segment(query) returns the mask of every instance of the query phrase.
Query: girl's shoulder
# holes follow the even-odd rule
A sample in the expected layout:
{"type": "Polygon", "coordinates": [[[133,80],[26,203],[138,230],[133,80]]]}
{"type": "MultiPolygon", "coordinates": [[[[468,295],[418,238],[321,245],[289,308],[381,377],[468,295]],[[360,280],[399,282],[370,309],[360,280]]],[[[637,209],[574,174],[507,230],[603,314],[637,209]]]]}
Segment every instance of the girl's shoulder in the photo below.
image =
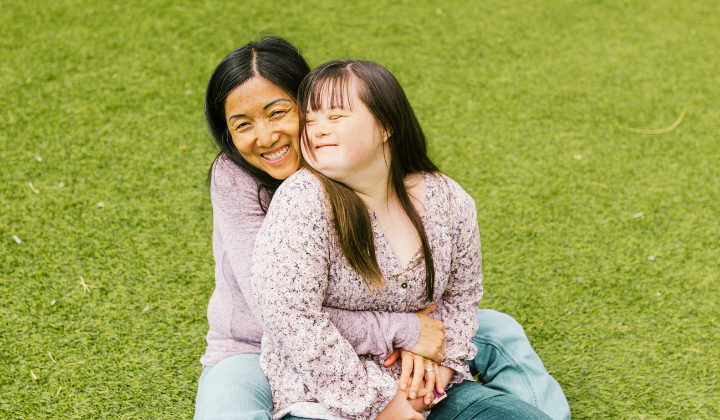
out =
{"type": "Polygon", "coordinates": [[[455,211],[469,210],[476,211],[476,207],[474,199],[464,190],[462,186],[449,176],[439,172],[435,172],[430,174],[437,182],[438,188],[446,194],[449,200],[451,208],[455,211]]]}
{"type": "Polygon", "coordinates": [[[327,200],[323,186],[315,175],[306,168],[301,168],[283,182],[274,195],[268,211],[268,216],[274,209],[283,208],[293,210],[298,213],[323,211],[327,210],[327,200]]]}

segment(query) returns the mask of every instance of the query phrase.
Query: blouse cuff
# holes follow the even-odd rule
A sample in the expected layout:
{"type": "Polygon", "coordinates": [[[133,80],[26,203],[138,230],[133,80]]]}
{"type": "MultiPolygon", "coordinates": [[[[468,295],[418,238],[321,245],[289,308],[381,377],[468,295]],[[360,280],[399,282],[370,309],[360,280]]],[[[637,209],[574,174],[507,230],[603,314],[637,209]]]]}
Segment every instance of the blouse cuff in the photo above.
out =
{"type": "Polygon", "coordinates": [[[395,348],[401,348],[409,352],[418,342],[421,326],[419,317],[413,313],[396,313],[392,315],[397,317],[393,322],[396,330],[393,344],[395,348]]]}

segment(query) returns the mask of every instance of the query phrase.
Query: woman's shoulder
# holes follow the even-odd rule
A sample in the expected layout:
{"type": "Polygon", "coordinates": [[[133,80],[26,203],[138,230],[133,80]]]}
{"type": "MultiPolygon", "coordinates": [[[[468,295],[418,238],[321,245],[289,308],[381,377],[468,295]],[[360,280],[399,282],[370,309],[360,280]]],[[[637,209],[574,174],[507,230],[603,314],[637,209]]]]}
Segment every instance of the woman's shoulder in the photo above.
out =
{"type": "Polygon", "coordinates": [[[260,207],[258,200],[258,183],[253,176],[241,168],[231,160],[224,154],[220,154],[215,160],[212,166],[210,176],[209,183],[211,198],[214,207],[218,206],[223,209],[230,212],[237,212],[251,209],[254,211],[260,207]]]}
{"type": "Polygon", "coordinates": [[[236,189],[239,187],[246,187],[256,189],[258,184],[254,177],[240,167],[224,154],[219,154],[213,163],[210,178],[210,185],[211,189],[216,189],[220,190],[227,189],[236,189]]]}

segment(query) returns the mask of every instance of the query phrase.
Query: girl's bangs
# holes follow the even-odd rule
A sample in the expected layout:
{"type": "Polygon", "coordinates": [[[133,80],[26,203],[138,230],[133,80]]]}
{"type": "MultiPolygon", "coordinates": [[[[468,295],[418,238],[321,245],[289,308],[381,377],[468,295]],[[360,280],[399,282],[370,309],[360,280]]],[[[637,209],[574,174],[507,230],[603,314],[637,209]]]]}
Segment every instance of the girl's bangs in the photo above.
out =
{"type": "Polygon", "coordinates": [[[350,90],[354,75],[347,66],[337,67],[330,67],[319,73],[313,79],[308,89],[308,93],[306,105],[306,109],[316,112],[323,108],[330,109],[338,108],[343,109],[347,107],[352,110],[352,100],[350,90]]]}

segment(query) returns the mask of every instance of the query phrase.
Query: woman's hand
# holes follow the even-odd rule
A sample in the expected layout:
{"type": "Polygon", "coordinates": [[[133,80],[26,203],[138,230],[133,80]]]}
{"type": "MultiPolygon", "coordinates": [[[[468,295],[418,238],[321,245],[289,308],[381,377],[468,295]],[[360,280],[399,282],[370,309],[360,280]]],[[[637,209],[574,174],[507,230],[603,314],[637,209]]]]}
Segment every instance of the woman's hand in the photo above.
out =
{"type": "Polygon", "coordinates": [[[376,417],[377,420],[423,420],[424,416],[414,408],[411,404],[405,391],[399,389],[395,396],[376,417]]]}
{"type": "Polygon", "coordinates": [[[433,360],[438,364],[443,362],[445,357],[445,335],[444,324],[440,321],[428,317],[438,306],[434,304],[429,307],[414,314],[419,318],[421,324],[421,328],[417,343],[410,351],[415,354],[433,360]]]}

